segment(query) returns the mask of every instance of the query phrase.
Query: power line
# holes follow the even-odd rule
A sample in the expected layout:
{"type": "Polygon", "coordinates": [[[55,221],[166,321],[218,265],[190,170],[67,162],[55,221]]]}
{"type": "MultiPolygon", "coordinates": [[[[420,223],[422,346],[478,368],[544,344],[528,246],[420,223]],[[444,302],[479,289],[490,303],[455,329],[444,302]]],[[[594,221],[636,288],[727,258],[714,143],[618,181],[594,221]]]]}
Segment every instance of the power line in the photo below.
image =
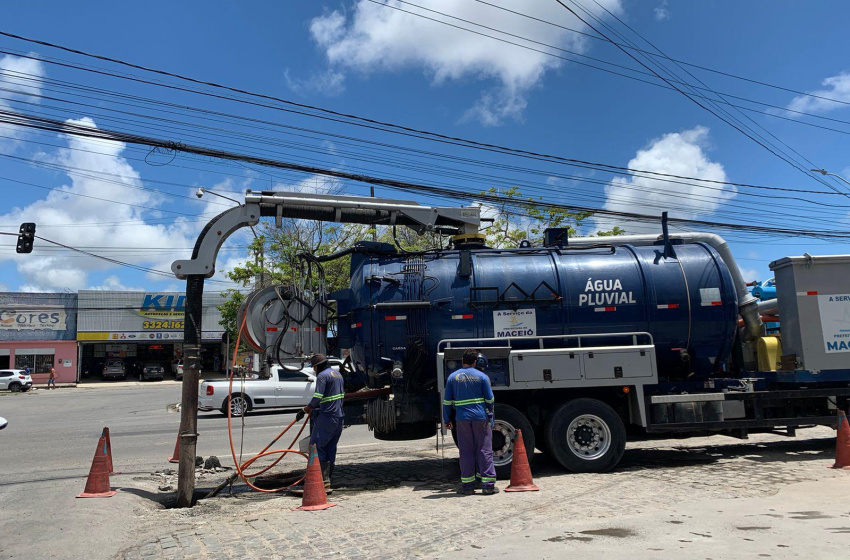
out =
{"type": "MultiPolygon", "coordinates": [[[[645,55],[662,58],[678,64],[685,65],[712,73],[755,84],[799,95],[846,105],[850,105],[850,102],[842,100],[819,95],[746,77],[732,73],[715,69],[701,65],[670,57],[662,52],[654,53],[629,44],[615,43],[616,46],[630,49],[645,55]]],[[[589,38],[607,43],[612,43],[607,38],[567,27],[558,23],[552,22],[482,0],[473,0],[473,1],[532,20],[581,35],[589,38]]],[[[398,0],[404,3],[409,3],[402,0],[398,0]]]]}
{"type": "MultiPolygon", "coordinates": [[[[493,167],[493,162],[486,162],[409,148],[395,146],[348,136],[340,135],[285,125],[257,119],[191,107],[184,108],[211,114],[223,115],[228,118],[246,120],[265,123],[284,128],[302,130],[312,133],[335,138],[351,139],[357,142],[386,147],[393,149],[458,161],[485,165],[489,168],[493,167]]],[[[821,194],[837,194],[833,192],[804,190],[744,184],[728,182],[710,181],[704,179],[690,178],[693,180],[732,185],[741,187],[756,188],[771,190],[783,190],[791,192],[821,194]]],[[[29,94],[35,97],[58,100],[63,102],[92,107],[96,106],[47,96],[29,94]]],[[[130,112],[118,111],[114,109],[106,109],[111,111],[150,118],[154,118],[130,112]]],[[[206,127],[202,125],[193,125],[218,131],[233,132],[225,129],[206,127]]],[[[166,121],[186,125],[190,123],[165,119],[166,121]]],[[[28,102],[17,100],[9,100],[17,103],[32,104],[28,102]]],[[[709,187],[692,183],[682,183],[707,188],[709,187]]],[[[255,135],[247,136],[253,139],[264,138],[255,135]]],[[[633,170],[634,176],[641,177],[638,171],[633,170]]],[[[523,169],[528,170],[528,168],[519,168],[511,166],[512,169],[523,169]]],[[[164,120],[160,117],[155,118],[158,120],[164,120]]],[[[547,171],[548,176],[553,174],[547,171]]],[[[155,102],[152,100],[145,100],[149,102],[155,102]]]]}
{"type": "MultiPolygon", "coordinates": [[[[701,108],[707,111],[730,126],[780,159],[784,161],[805,175],[835,190],[834,186],[811,174],[806,168],[795,163],[749,133],[743,127],[728,120],[680,88],[636,57],[626,49],[617,45],[617,43],[601,32],[561,0],[554,0],[595,32],[605,38],[632,59],[651,72],[695,104],[701,108]]],[[[581,6],[577,2],[576,6],[581,6]]],[[[587,10],[581,9],[587,13],[587,10]]]]}
{"type": "MultiPolygon", "coordinates": [[[[25,127],[64,133],[84,137],[99,138],[129,143],[163,147],[179,151],[200,155],[322,175],[415,192],[442,194],[459,198],[501,204],[528,205],[527,201],[514,202],[503,197],[483,194],[473,195],[465,192],[413,183],[298,164],[261,157],[189,145],[132,134],[92,128],[40,117],[5,111],[0,111],[0,121],[25,127]]],[[[741,224],[674,218],[671,222],[705,227],[728,228],[746,231],[827,238],[848,238],[850,232],[833,230],[796,230],[741,224]]],[[[655,221],[656,217],[639,213],[623,212],[569,205],[563,205],[540,201],[537,206],[561,210],[587,212],[603,215],[651,221],[655,221]]]]}
{"type": "MultiPolygon", "coordinates": [[[[384,7],[507,44],[569,62],[664,89],[676,91],[673,87],[593,65],[555,54],[550,52],[500,38],[447,22],[376,0],[364,0],[384,7]]],[[[398,0],[403,3],[424,10],[535,44],[638,74],[657,78],[655,74],[594,57],[489,26],[415,4],[398,0]]],[[[783,116],[770,112],[734,104],[726,99],[714,102],[770,117],[788,121],[801,125],[817,128],[843,134],[850,134],[850,132],[783,116]]],[[[828,117],[791,109],[744,97],[723,93],[723,97],[727,97],[814,118],[842,122],[847,122],[828,117]]],[[[680,79],[671,78],[671,82],[698,90],[716,93],[712,88],[696,86],[680,79]]],[[[613,41],[611,43],[648,55],[653,54],[636,47],[613,41]]],[[[713,99],[706,95],[695,92],[690,95],[710,101],[713,99]]],[[[665,55],[660,57],[676,62],[665,55]]],[[[599,40],[603,37],[591,35],[599,40]]]]}
{"type": "MultiPolygon", "coordinates": [[[[675,202],[668,202],[663,205],[663,210],[679,210],[685,213],[692,213],[698,210],[681,205],[675,202]]],[[[683,198],[696,200],[700,198],[705,198],[698,195],[688,195],[682,194],[677,197],[677,200],[683,198]]],[[[645,191],[648,190],[638,185],[631,185],[627,188],[638,191],[645,191]]],[[[807,221],[823,221],[830,224],[834,222],[819,217],[817,218],[811,218],[807,221]]],[[[607,200],[611,202],[617,202],[619,197],[608,194],[607,200]]],[[[793,219],[799,218],[797,214],[783,214],[793,219]]],[[[778,217],[782,216],[783,212],[774,211],[773,213],[778,217]]],[[[729,210],[727,213],[731,215],[736,213],[729,210]]],[[[578,199],[578,196],[573,196],[574,201],[578,199]]],[[[551,189],[553,193],[557,193],[557,190],[551,189]]],[[[98,130],[92,129],[85,127],[86,130],[98,130]]],[[[433,186],[439,186],[437,183],[433,186]]],[[[782,205],[776,205],[778,208],[782,205]]],[[[759,206],[754,209],[758,210],[759,206]]],[[[449,189],[453,187],[448,186],[449,189]]],[[[511,186],[506,184],[505,186],[511,186]]],[[[598,196],[596,198],[602,198],[598,196]]],[[[843,215],[838,216],[843,217],[843,215]]]]}
{"type": "MultiPolygon", "coordinates": [[[[400,125],[311,105],[190,77],[175,73],[143,66],[113,58],[86,52],[57,44],[0,31],[1,35],[27,42],[41,45],[71,53],[193,83],[282,104],[300,109],[294,110],[211,93],[153,81],[51,60],[28,57],[33,59],[95,73],[185,92],[214,97],[327,120],[408,136],[481,150],[523,157],[529,157],[551,162],[610,171],[651,174],[657,176],[699,181],[734,186],[754,186],[735,182],[705,180],[697,178],[629,168],[559,156],[466,139],[400,125]],[[303,110],[318,112],[326,116],[317,115],[303,110]]],[[[812,175],[806,175],[816,180],[812,175]]]]}

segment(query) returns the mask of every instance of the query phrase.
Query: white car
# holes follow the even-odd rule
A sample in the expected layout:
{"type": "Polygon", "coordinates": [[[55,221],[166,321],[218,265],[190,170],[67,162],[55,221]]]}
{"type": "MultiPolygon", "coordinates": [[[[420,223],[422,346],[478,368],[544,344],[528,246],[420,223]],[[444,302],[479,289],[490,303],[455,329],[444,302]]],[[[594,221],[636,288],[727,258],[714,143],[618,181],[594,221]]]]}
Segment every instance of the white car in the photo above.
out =
{"type": "Polygon", "coordinates": [[[4,389],[16,392],[28,391],[32,387],[33,383],[31,376],[24,370],[10,369],[0,370],[0,389],[4,389]]]}
{"type": "Polygon", "coordinates": [[[180,380],[183,376],[184,363],[182,359],[179,359],[171,363],[171,368],[172,372],[175,376],[175,379],[180,380]]]}
{"type": "Polygon", "coordinates": [[[8,425],[8,421],[4,418],[0,417],[0,430],[3,430],[8,425]]]}
{"type": "MultiPolygon", "coordinates": [[[[279,408],[290,409],[301,408],[309,404],[315,390],[315,374],[309,366],[304,367],[275,365],[271,367],[271,375],[267,378],[250,378],[247,374],[244,382],[238,374],[233,379],[232,397],[228,398],[229,380],[206,380],[201,383],[199,394],[199,410],[204,411],[220,410],[225,416],[229,404],[232,417],[237,417],[255,409],[279,408]]],[[[328,364],[338,372],[341,361],[336,359],[330,359],[328,364]]]]}

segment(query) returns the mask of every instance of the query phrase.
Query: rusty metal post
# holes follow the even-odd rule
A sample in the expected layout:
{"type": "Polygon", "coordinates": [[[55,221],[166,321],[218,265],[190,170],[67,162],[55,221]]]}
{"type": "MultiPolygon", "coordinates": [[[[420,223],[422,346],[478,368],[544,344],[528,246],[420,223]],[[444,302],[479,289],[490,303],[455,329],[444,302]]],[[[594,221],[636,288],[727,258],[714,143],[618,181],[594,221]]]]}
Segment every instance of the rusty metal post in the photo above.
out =
{"type": "Polygon", "coordinates": [[[201,366],[200,343],[201,345],[202,308],[204,276],[191,274],[187,279],[185,306],[184,345],[184,369],[182,387],[179,460],[177,502],[177,507],[192,507],[194,503],[196,446],[197,442],[197,424],[199,381],[201,366]]]}

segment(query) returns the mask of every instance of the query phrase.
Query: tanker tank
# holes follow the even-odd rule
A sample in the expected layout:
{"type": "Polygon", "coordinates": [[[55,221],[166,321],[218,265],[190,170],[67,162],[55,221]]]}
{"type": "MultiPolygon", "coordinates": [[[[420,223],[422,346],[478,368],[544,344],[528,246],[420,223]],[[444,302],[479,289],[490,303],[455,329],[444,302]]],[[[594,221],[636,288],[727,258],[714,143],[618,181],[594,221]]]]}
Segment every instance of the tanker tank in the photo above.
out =
{"type": "MultiPolygon", "coordinates": [[[[340,306],[340,346],[351,347],[355,362],[374,379],[393,368],[417,389],[428,390],[436,387],[435,353],[438,342],[446,339],[511,338],[514,348],[523,345],[516,337],[635,332],[649,332],[653,337],[660,378],[706,377],[723,372],[735,340],[739,300],[732,275],[717,251],[704,242],[675,244],[674,255],[664,256],[663,246],[636,246],[626,245],[571,248],[470,249],[404,254],[385,244],[362,244],[352,257],[350,289],[336,295],[340,306]]],[[[528,345],[538,344],[537,339],[527,339],[528,345]]]]}

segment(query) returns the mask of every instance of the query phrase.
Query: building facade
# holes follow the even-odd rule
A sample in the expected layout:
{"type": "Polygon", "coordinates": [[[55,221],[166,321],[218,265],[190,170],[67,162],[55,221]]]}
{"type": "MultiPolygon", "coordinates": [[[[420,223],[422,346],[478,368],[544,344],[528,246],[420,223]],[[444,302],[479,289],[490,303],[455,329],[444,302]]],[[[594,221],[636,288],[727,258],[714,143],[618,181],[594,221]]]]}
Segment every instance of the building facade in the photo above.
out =
{"type": "MultiPolygon", "coordinates": [[[[174,292],[148,292],[83,290],[78,293],[78,319],[76,337],[79,344],[80,366],[82,380],[99,377],[107,359],[123,359],[128,378],[137,377],[143,364],[154,363],[163,365],[168,373],[172,371],[172,364],[183,357],[183,340],[185,305],[185,294],[174,292]]],[[[221,316],[219,308],[225,299],[220,293],[204,294],[202,321],[202,366],[205,371],[221,370],[224,360],[223,338],[225,331],[220,324],[221,316]]]]}
{"type": "Polygon", "coordinates": [[[76,382],[78,373],[77,330],[77,295],[69,293],[24,293],[2,292],[0,296],[0,369],[30,367],[34,383],[46,383],[51,367],[55,367],[57,383],[76,382]]]}

